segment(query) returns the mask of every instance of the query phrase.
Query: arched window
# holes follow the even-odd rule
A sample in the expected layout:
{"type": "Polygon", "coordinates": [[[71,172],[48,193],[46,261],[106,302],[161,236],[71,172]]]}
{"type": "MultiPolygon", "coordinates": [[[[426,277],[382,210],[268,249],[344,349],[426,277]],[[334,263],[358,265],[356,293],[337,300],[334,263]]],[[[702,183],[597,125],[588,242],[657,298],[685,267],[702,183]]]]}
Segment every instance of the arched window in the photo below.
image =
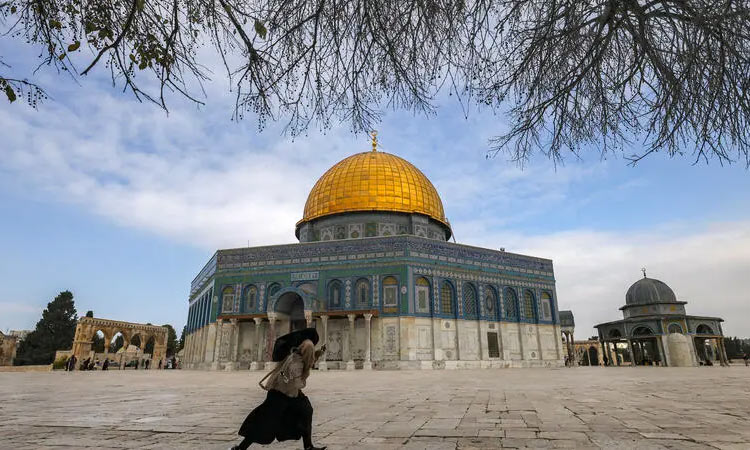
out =
{"type": "Polygon", "coordinates": [[[370,289],[370,285],[368,279],[359,279],[356,284],[356,305],[359,307],[365,307],[369,306],[370,289]]]}
{"type": "Polygon", "coordinates": [[[529,290],[524,290],[524,317],[536,321],[537,315],[536,316],[535,299],[533,293],[529,290]]]}
{"type": "Polygon", "coordinates": [[[222,312],[232,312],[234,308],[234,303],[235,297],[234,292],[234,288],[230,286],[226,286],[222,291],[222,312]]]}
{"type": "Polygon", "coordinates": [[[278,283],[274,283],[269,286],[268,291],[268,297],[269,299],[275,295],[281,288],[280,284],[278,283]]]}
{"type": "Polygon", "coordinates": [[[635,336],[642,336],[653,335],[653,331],[649,328],[644,326],[640,326],[635,329],[632,334],[635,336]]]}
{"type": "Polygon", "coordinates": [[[541,296],[542,314],[542,318],[545,320],[552,320],[552,298],[550,294],[544,291],[541,296]]]}
{"type": "Polygon", "coordinates": [[[329,305],[332,308],[340,308],[342,304],[341,297],[341,283],[337,280],[333,280],[329,285],[329,291],[328,295],[329,305]]]}
{"type": "Polygon", "coordinates": [[[415,289],[416,307],[417,312],[422,313],[429,313],[430,309],[430,286],[428,281],[423,277],[419,277],[416,281],[415,289]]]}
{"type": "Polygon", "coordinates": [[[471,319],[476,319],[478,315],[477,295],[476,290],[473,285],[469,283],[465,283],[463,286],[463,314],[464,318],[471,319]]]}
{"type": "Polygon", "coordinates": [[[519,316],[518,305],[518,300],[517,296],[515,292],[512,288],[506,288],[504,291],[504,302],[505,318],[508,319],[517,320],[519,316]]]}
{"type": "Polygon", "coordinates": [[[245,300],[244,298],[245,311],[252,311],[256,309],[257,301],[257,287],[253,285],[245,287],[245,300]]]}
{"type": "Polygon", "coordinates": [[[454,314],[454,309],[453,305],[454,293],[453,287],[450,282],[444,281],[441,287],[440,294],[441,306],[440,310],[442,314],[454,314]]]}
{"type": "Polygon", "coordinates": [[[383,305],[386,307],[396,307],[398,304],[398,283],[397,278],[390,276],[384,278],[382,282],[383,290],[383,305]]]}
{"type": "Polygon", "coordinates": [[[713,330],[708,325],[702,324],[697,327],[696,333],[697,331],[697,334],[714,334],[713,330]]]}
{"type": "Polygon", "coordinates": [[[487,316],[493,319],[497,318],[496,303],[496,297],[494,288],[488,285],[484,288],[484,305],[485,311],[487,316]]]}
{"type": "Polygon", "coordinates": [[[671,334],[677,333],[682,334],[683,332],[682,328],[679,324],[675,323],[671,323],[668,327],[668,333],[671,334]]]}

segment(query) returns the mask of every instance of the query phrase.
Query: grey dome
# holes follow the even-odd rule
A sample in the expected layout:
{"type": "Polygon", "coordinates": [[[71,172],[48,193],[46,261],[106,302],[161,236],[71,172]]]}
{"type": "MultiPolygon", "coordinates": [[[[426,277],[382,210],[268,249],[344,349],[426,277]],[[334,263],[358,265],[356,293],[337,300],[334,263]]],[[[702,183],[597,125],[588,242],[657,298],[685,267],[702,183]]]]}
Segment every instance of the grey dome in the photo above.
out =
{"type": "Polygon", "coordinates": [[[653,279],[644,277],[633,284],[628,290],[626,294],[626,305],[639,305],[659,303],[677,303],[676,295],[671,288],[660,280],[653,279]]]}

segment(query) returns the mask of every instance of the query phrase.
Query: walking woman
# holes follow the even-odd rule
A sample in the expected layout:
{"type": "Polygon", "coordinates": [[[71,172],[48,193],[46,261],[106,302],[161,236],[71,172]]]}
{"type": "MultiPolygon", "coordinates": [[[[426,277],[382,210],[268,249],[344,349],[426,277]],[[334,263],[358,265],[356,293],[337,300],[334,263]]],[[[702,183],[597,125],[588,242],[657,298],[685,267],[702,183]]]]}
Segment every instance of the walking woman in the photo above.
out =
{"type": "Polygon", "coordinates": [[[306,381],[314,364],[325,348],[315,351],[315,346],[319,339],[317,332],[313,327],[290,333],[277,339],[274,346],[272,358],[278,365],[258,384],[268,392],[265,401],[248,414],[238,433],[244,440],[232,450],[245,450],[253,443],[267,445],[275,440],[282,441],[303,439],[304,450],[323,450],[327,447],[314,447],[312,443],[312,422],[313,408],[307,396],[300,390],[306,386],[306,381]]]}

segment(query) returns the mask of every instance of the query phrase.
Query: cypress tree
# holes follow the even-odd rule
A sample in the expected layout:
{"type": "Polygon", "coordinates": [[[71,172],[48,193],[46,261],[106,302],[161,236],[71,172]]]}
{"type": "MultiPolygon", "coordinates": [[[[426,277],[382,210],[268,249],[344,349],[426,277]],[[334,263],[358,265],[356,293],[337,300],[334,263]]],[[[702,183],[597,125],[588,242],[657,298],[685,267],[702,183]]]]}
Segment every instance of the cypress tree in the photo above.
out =
{"type": "Polygon", "coordinates": [[[72,348],[77,321],[76,312],[73,299],[73,294],[69,291],[62,291],[53,301],[48,304],[34,330],[20,343],[15,361],[15,365],[31,365],[52,364],[56,350],[64,350],[72,348]]]}

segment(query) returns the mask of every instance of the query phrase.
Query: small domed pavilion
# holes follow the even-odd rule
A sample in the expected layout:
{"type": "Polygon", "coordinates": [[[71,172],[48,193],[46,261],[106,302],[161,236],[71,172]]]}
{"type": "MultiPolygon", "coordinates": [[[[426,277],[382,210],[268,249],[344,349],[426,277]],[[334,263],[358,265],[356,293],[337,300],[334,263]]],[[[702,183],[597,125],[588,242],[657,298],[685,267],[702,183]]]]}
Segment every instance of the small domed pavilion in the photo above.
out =
{"type": "Polygon", "coordinates": [[[644,268],[644,277],[631,285],[626,294],[626,304],[619,309],[623,312],[623,320],[604,323],[595,326],[607,358],[612,364],[621,365],[623,358],[619,350],[625,347],[630,361],[638,365],[684,366],[711,365],[716,361],[723,365],[728,364],[721,325],[723,319],[716,317],[692,316],[686,314],[685,306],[687,302],[678,300],[673,290],[662,281],[646,277],[644,268]]]}

